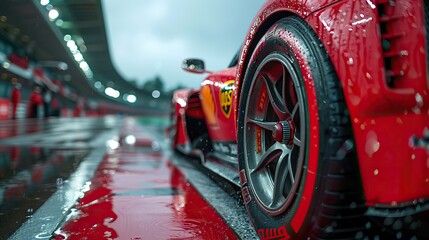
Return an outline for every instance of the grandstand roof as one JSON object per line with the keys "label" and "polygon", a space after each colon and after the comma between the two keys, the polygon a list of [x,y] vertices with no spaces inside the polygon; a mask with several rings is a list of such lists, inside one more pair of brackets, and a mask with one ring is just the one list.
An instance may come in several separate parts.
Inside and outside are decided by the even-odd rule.
{"label": "grandstand roof", "polygon": [[[42,5],[40,0],[1,0],[0,5],[0,20],[8,24],[11,32],[17,36],[15,40],[19,45],[34,46],[33,57],[39,61],[62,61],[68,64],[67,74],[71,76],[69,84],[78,90],[79,94],[94,99],[126,103],[121,98],[114,100],[95,88],[94,83],[99,81],[106,87],[113,87],[123,94],[132,93],[138,96],[139,100],[134,106],[145,106],[144,103],[151,97],[121,77],[114,68],[110,56],[102,8],[100,0],[50,0],[48,5]],[[64,39],[65,35],[70,35],[71,39],[75,41],[94,76],[90,79],[80,68]],[[50,7],[59,11],[59,17],[52,21],[48,16]]]}

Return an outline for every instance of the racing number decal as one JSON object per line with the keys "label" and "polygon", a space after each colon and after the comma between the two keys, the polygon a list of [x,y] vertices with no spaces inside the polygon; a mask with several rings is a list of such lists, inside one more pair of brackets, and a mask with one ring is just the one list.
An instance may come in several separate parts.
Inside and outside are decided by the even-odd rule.
{"label": "racing number decal", "polygon": [[229,80],[225,82],[220,90],[220,100],[221,110],[225,117],[229,118],[231,112],[232,100],[232,95],[234,88],[234,80]]}

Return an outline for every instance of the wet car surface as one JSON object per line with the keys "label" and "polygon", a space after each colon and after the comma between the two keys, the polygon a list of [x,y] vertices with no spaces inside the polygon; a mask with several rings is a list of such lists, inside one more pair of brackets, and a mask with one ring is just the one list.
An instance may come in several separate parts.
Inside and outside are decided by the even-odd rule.
{"label": "wet car surface", "polygon": [[0,191],[1,195],[0,216],[0,238],[23,239],[70,239],[95,238],[146,239],[222,239],[257,238],[256,233],[246,219],[246,213],[234,188],[225,183],[217,184],[201,170],[195,160],[173,154],[167,149],[168,143],[164,136],[164,128],[159,126],[144,126],[131,119],[119,117],[100,118],[36,120],[24,120],[3,122],[0,128],[2,135],[0,142]]}

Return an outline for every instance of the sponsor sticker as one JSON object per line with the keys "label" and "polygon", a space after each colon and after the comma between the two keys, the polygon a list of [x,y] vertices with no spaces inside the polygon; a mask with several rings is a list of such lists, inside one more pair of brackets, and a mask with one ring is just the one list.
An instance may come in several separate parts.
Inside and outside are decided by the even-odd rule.
{"label": "sponsor sticker", "polygon": [[258,108],[259,111],[263,111],[264,109],[267,98],[268,97],[266,89],[265,84],[262,84],[260,95],[259,99]]}
{"label": "sponsor sticker", "polygon": [[225,117],[229,118],[231,112],[232,102],[232,95],[234,88],[234,80],[229,80],[225,82],[220,90],[220,100],[221,110]]}
{"label": "sponsor sticker", "polygon": [[261,134],[262,135],[261,133],[261,129],[260,127],[256,127],[256,142],[257,144],[256,149],[258,154],[260,154],[262,151],[262,143],[261,136],[262,138]]}
{"label": "sponsor sticker", "polygon": [[290,237],[287,233],[286,228],[285,226],[282,226],[278,228],[268,228],[258,229],[257,233],[261,240],[288,239],[290,239]]}
{"label": "sponsor sticker", "polygon": [[243,200],[246,205],[251,201],[251,197],[249,192],[248,187],[244,187],[243,189],[242,187],[242,194]]}
{"label": "sponsor sticker", "polygon": [[239,176],[241,184],[241,186],[245,186],[243,185],[247,184],[247,180],[246,175],[244,170],[245,169],[241,170]]}

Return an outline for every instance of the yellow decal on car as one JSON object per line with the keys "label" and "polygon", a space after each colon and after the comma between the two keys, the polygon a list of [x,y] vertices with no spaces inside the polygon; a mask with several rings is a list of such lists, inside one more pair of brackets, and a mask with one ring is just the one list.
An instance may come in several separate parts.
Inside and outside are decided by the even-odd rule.
{"label": "yellow decal on car", "polygon": [[210,87],[210,85],[203,85],[201,89],[201,99],[203,111],[204,111],[207,122],[211,125],[216,125],[215,106],[212,95]]}
{"label": "yellow decal on car", "polygon": [[224,115],[228,118],[229,118],[231,112],[232,102],[232,95],[234,88],[234,80],[229,80],[225,82],[220,90],[220,100],[221,110]]}

